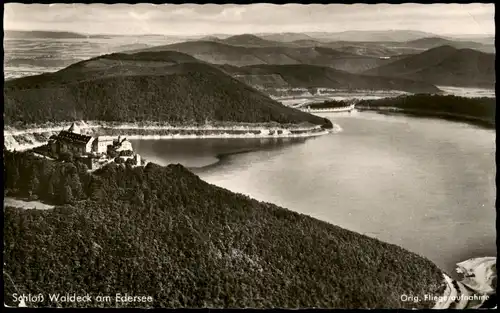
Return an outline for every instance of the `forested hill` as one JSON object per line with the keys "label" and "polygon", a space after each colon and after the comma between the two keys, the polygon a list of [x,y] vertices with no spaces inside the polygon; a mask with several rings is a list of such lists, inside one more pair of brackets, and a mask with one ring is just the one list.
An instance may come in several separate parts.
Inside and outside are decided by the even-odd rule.
{"label": "forested hill", "polygon": [[441,86],[471,87],[488,88],[494,88],[495,82],[495,55],[482,52],[470,49],[457,49],[453,47],[445,45],[428,50],[419,54],[409,56],[391,63],[363,72],[366,74],[378,76],[384,76],[404,78],[421,81]]}
{"label": "forested hill", "polygon": [[418,95],[401,96],[393,98],[370,100],[361,100],[356,106],[363,109],[374,109],[393,108],[400,109],[408,113],[423,116],[434,116],[472,122],[490,128],[495,128],[496,104],[496,98],[468,98],[449,95],[436,95],[416,94]]}
{"label": "forested hill", "polygon": [[217,41],[231,45],[237,46],[258,47],[285,46],[285,43],[281,42],[274,41],[262,39],[263,38],[250,34],[243,34],[241,35],[237,35],[229,37],[225,39],[220,39]]}
{"label": "forested hill", "polygon": [[495,49],[494,40],[490,43],[484,42],[487,38],[483,38],[483,42],[479,42],[464,40],[454,40],[451,38],[448,39],[440,37],[428,37],[410,41],[405,43],[405,46],[411,47],[420,48],[430,49],[442,46],[451,46],[458,49],[472,49],[487,53],[495,53]]}
{"label": "forested hill", "polygon": [[69,303],[52,303],[47,301],[36,305],[46,306],[167,307],[218,307],[287,308],[310,307],[335,308],[424,308],[434,306],[430,301],[401,301],[401,295],[419,296],[442,294],[443,277],[440,270],[430,261],[403,249],[267,203],[263,203],[206,183],[179,164],[162,167],[152,164],[142,167],[109,165],[91,174],[80,164],[57,163],[25,153],[5,152],[5,188],[8,193],[30,195],[66,204],[47,211],[18,209],[7,207],[4,211],[4,273],[13,280],[6,280],[4,295],[7,305],[12,305],[12,294],[21,291],[26,294],[81,293],[112,295],[117,293],[153,297],[152,303]]}
{"label": "forested hill", "polygon": [[[227,64],[237,66],[259,65],[266,64],[305,64],[331,67],[336,69],[354,73],[360,72],[387,64],[390,60],[381,59],[377,57],[363,56],[339,51],[325,47],[313,46],[298,47],[290,46],[245,46],[204,40],[184,42],[161,46],[157,46],[133,52],[150,51],[176,51],[189,54],[201,60],[214,64]],[[242,36],[236,38],[241,42]]]}
{"label": "forested hill", "polygon": [[125,122],[142,121],[159,121],[181,123],[199,123],[208,120],[218,121],[245,122],[311,123],[321,125],[326,121],[324,119],[286,107],[253,88],[243,83],[210,65],[197,60],[191,56],[176,52],[149,52],[129,55],[121,54],[107,55],[81,62],[55,73],[51,73],[17,79],[6,82],[4,88],[4,120],[7,125],[82,120],[121,121]]}
{"label": "forested hill", "polygon": [[250,85],[263,88],[326,88],[356,90],[396,90],[414,93],[441,93],[440,89],[429,83],[400,78],[375,76],[354,74],[334,69],[329,67],[300,64],[292,65],[258,65],[238,67],[223,64],[220,68],[236,77],[242,81]]}

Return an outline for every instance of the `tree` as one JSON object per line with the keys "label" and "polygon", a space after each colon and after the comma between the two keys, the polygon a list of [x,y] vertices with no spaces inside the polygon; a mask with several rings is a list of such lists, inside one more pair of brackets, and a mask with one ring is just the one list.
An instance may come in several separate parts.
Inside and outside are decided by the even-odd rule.
{"label": "tree", "polygon": [[142,207],[144,206],[144,202],[145,196],[142,190],[138,188],[135,190],[134,197],[134,201],[138,206]]}
{"label": "tree", "polygon": [[52,175],[49,180],[46,184],[46,195],[49,199],[53,199],[54,195],[54,180]]}
{"label": "tree", "polygon": [[93,178],[91,178],[91,180],[89,188],[90,199],[93,201],[100,202],[106,201],[107,197],[104,186],[104,184],[101,180]]}
{"label": "tree", "polygon": [[125,162],[126,165],[132,165],[130,166],[135,165],[135,161],[132,159],[127,159]]}
{"label": "tree", "polygon": [[108,149],[108,150],[107,154],[112,158],[117,158],[115,157],[119,156],[118,152],[116,152],[116,151],[112,149]]}
{"label": "tree", "polygon": [[71,185],[73,192],[74,197],[77,199],[79,199],[84,196],[84,193],[83,188],[78,175],[76,174],[75,174],[71,176]]}
{"label": "tree", "polygon": [[62,204],[66,204],[71,203],[74,201],[73,194],[70,186],[66,185],[63,189],[61,194],[61,198],[60,200]]}
{"label": "tree", "polygon": [[40,186],[40,182],[34,171],[33,174],[31,176],[28,186],[28,191],[29,197],[32,197],[34,193],[36,195]]}
{"label": "tree", "polygon": [[60,154],[60,158],[62,161],[71,162],[71,164],[74,160],[74,157],[72,153],[68,151],[67,152],[63,152]]}
{"label": "tree", "polygon": [[119,156],[131,156],[133,155],[133,151],[127,150],[122,150],[124,151],[120,151]]}
{"label": "tree", "polygon": [[10,166],[9,169],[7,166],[4,168],[8,169],[7,172],[9,174],[6,180],[7,186],[8,187],[13,189],[17,187],[16,186],[18,182],[20,177],[18,168],[17,167],[14,163],[11,168]]}

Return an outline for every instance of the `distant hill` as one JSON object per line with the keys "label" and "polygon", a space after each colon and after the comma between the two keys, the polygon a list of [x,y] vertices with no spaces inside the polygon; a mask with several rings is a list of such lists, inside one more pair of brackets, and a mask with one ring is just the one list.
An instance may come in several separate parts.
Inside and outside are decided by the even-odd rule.
{"label": "distant hill", "polygon": [[190,38],[190,41],[196,41],[194,40],[205,41],[221,41],[221,38],[220,38],[216,36],[211,35],[209,36],[205,36],[200,38],[194,39],[196,38]]}
{"label": "distant hill", "polygon": [[8,30],[4,30],[4,37],[7,38],[23,39],[38,38],[51,38],[55,39],[60,38],[87,38],[87,35],[80,34],[72,32],[47,31],[26,31]]}
{"label": "distant hill", "polygon": [[286,32],[284,33],[267,33],[257,34],[259,37],[268,40],[273,41],[286,42],[290,42],[302,40],[318,40],[316,39],[303,33],[296,33]]}
{"label": "distant hill", "polygon": [[[154,47],[138,51],[176,51],[189,54],[201,60],[214,64],[227,64],[237,66],[242,66],[266,64],[305,64],[326,66],[341,70],[355,73],[367,70],[390,62],[390,61],[376,57],[357,55],[338,51],[325,47],[286,47],[282,46],[270,47],[249,47],[237,46],[211,41],[192,41],[169,45]],[[241,40],[241,36],[237,39]]]}
{"label": "distant hill", "polygon": [[316,40],[321,42],[342,41],[349,41],[354,42],[358,41],[375,42],[389,41],[402,42],[427,37],[436,36],[433,34],[424,32],[408,30],[389,30],[387,31],[355,31],[333,32],[314,32],[292,33],[279,33],[257,34],[258,36],[267,40],[289,42],[300,40]]}
{"label": "distant hill", "polygon": [[207,120],[227,122],[262,122],[293,123],[297,124],[307,122],[323,126],[324,119],[284,106],[258,91],[210,65],[200,62],[191,56],[175,52],[148,52],[135,54],[111,54],[77,63],[57,72],[11,80],[4,84],[4,122],[8,125],[19,123],[41,123],[49,121],[95,120],[128,122],[139,121],[158,121],[189,124],[196,123],[203,123]]}
{"label": "distant hill", "polygon": [[283,43],[285,44],[294,45],[300,47],[307,47],[324,46],[326,43],[316,40],[312,39],[300,39],[302,40],[297,40],[289,42]]}
{"label": "distant hill", "polygon": [[472,41],[458,40],[452,40],[440,37],[427,37],[419,39],[405,42],[387,41],[374,42],[366,41],[335,41],[327,42],[311,41],[307,42],[303,41],[295,42],[298,44],[305,46],[317,46],[326,47],[340,51],[359,55],[381,57],[398,56],[404,54],[417,54],[429,49],[445,45],[451,46],[460,49],[468,48],[487,53],[495,53],[495,48],[494,44],[485,44]]}
{"label": "distant hill", "polygon": [[388,30],[386,31],[349,31],[329,33],[325,32],[305,32],[305,34],[313,38],[325,41],[349,41],[354,42],[358,41],[371,42],[401,42],[413,40],[421,38],[435,36],[434,34],[419,31],[407,30]]}
{"label": "distant hill", "polygon": [[226,44],[238,46],[257,47],[266,47],[283,46],[283,43],[278,42],[269,40],[266,40],[254,35],[248,34],[244,34],[242,35],[238,35],[229,37],[225,39],[219,39],[219,41]]}
{"label": "distant hill", "polygon": [[398,77],[428,82],[437,85],[463,87],[472,87],[493,88],[495,81],[495,55],[485,53],[470,49],[459,49],[449,46],[440,46],[415,55],[411,55],[407,57],[383,66],[363,72],[364,74],[382,76]]}
{"label": "distant hill", "polygon": [[[294,33],[274,34],[263,34],[259,35],[247,34],[232,36],[224,39],[214,36],[207,36],[200,40],[192,40],[171,45],[164,45],[151,48],[151,51],[172,50],[190,54],[202,60],[215,64],[228,64],[238,66],[242,66],[262,64],[308,64],[326,66],[354,73],[365,71],[392,62],[394,58],[402,55],[420,53],[428,49],[444,45],[449,45],[459,48],[469,48],[489,53],[495,52],[494,45],[487,45],[470,41],[451,40],[440,37],[419,37],[419,39],[407,41],[395,41],[395,39],[402,39],[405,32],[374,32],[375,36],[369,39],[359,37],[359,40],[346,39],[344,33],[314,33],[318,38],[310,36],[290,36]],[[416,32],[414,37],[430,35],[426,33]],[[134,52],[143,51],[147,49],[130,49]],[[374,40],[377,35],[381,41]],[[286,36],[286,40],[279,37]],[[388,62],[387,58],[393,58]],[[302,38],[295,40],[290,39]]]}
{"label": "distant hill", "polygon": [[326,47],[346,52],[368,56],[387,56],[412,53],[418,53],[424,50],[444,45],[449,45],[458,48],[469,48],[488,53],[495,53],[494,37],[452,37],[440,36],[430,33],[415,31],[395,31],[351,31],[335,33],[321,32],[294,33],[276,34],[261,34],[260,37],[271,41],[292,44],[302,47],[310,47],[319,46]]}
{"label": "distant hill", "polygon": [[8,30],[4,30],[4,38],[11,39],[41,39],[45,38],[54,39],[90,38],[109,38],[113,36],[107,35],[90,35],[71,32],[53,31],[28,31]]}
{"label": "distant hill", "polygon": [[441,90],[431,84],[404,79],[396,78],[377,77],[366,75],[359,75],[341,71],[326,67],[300,64],[296,65],[258,65],[242,67],[226,66],[220,66],[223,70],[244,82],[250,85],[261,88],[321,88],[363,90],[396,90],[414,93],[437,93]]}
{"label": "distant hill", "polygon": [[401,47],[400,43],[392,42],[366,42],[336,41],[331,41],[333,42],[323,43],[321,46],[330,48],[339,51],[346,53],[368,56],[377,57],[394,57],[398,56],[402,54],[410,53],[414,53],[415,49],[411,48],[407,48]]}
{"label": "distant hill", "polygon": [[470,41],[480,43],[487,45],[494,45],[495,43],[495,35],[452,35],[454,36],[449,35],[447,36],[440,36],[442,37],[450,40],[457,41]]}
{"label": "distant hill", "polygon": [[472,41],[458,40],[451,40],[439,37],[428,37],[410,41],[403,44],[407,47],[411,47],[424,49],[428,49],[435,48],[441,46],[447,45],[459,49],[472,49],[488,53],[495,53],[495,48],[494,44],[485,44]]}
{"label": "distant hill", "polygon": [[287,43],[282,43],[294,47],[324,47],[333,49],[342,52],[359,55],[377,57],[389,57],[398,56],[402,54],[417,54],[429,49],[445,45],[452,46],[459,49],[467,48],[476,50],[487,53],[495,53],[495,48],[494,43],[483,43],[472,41],[453,39],[448,39],[441,37],[426,37],[418,39],[404,42],[392,41],[354,41],[336,40],[332,41],[308,40],[299,40]]}
{"label": "distant hill", "polygon": [[[244,34],[230,37],[226,39],[221,39],[211,36],[206,37],[202,40],[217,42],[229,45],[247,47],[262,47],[301,48],[316,48],[314,47],[330,48],[343,53],[347,56],[364,56],[377,58],[382,57],[395,56],[401,53],[402,48],[392,49],[384,43],[374,42],[362,42],[340,41],[326,42],[313,39],[304,39],[292,41],[276,41],[263,39],[257,36],[249,34]],[[406,51],[415,51],[409,47],[410,48]]]}
{"label": "distant hill", "polygon": [[131,43],[133,44],[128,44],[122,45],[115,49],[117,51],[126,51],[131,50],[146,49],[152,46],[153,45],[142,43]]}

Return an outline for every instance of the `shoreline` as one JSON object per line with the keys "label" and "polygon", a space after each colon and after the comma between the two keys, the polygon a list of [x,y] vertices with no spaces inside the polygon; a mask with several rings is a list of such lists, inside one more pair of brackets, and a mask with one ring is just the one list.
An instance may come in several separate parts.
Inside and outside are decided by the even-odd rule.
{"label": "shoreline", "polygon": [[253,123],[239,122],[208,122],[204,124],[180,124],[176,125],[168,122],[146,121],[134,122],[101,121],[95,120],[70,120],[56,123],[48,122],[40,125],[34,124],[17,127],[10,125],[4,125],[4,131],[14,135],[29,133],[37,133],[51,131],[60,131],[66,129],[73,123],[78,123],[81,129],[95,129],[102,128],[125,129],[154,130],[174,130],[178,131],[201,130],[259,130],[263,128],[270,129],[292,129],[298,131],[304,131],[314,129],[320,129],[322,125],[311,124],[306,122],[299,124],[281,124],[274,122]]}
{"label": "shoreline", "polygon": [[443,271],[443,276],[446,287],[442,295],[436,298],[436,303],[432,309],[479,309],[487,302],[489,297],[496,294],[496,286],[493,286],[493,277],[496,277],[496,270],[492,270],[496,265],[496,257],[474,257],[456,264],[456,272],[464,274],[463,278],[457,280],[452,278]]}
{"label": "shoreline", "polygon": [[248,149],[229,152],[215,154],[211,156],[217,160],[213,162],[212,163],[200,166],[185,167],[189,170],[198,175],[199,174],[214,168],[223,164],[223,162],[227,160],[230,157],[234,155],[245,154],[253,152],[259,151],[259,148],[252,148]]}
{"label": "shoreline", "polygon": [[[216,167],[224,164],[230,157],[238,155],[244,154],[261,151],[271,150],[276,149],[275,145],[270,147],[256,147],[248,148],[236,149],[232,151],[217,153],[212,155],[217,161],[211,163],[206,165],[194,167],[186,167],[190,170],[197,174],[202,173],[205,171],[208,171]],[[291,145],[300,143],[304,143],[308,139],[313,139],[310,137],[308,138],[304,138],[303,137],[304,141],[290,142],[286,145]],[[278,139],[288,139],[286,138],[275,138]],[[282,148],[284,147],[279,147]]]}
{"label": "shoreline", "polygon": [[330,108],[312,109],[314,108],[309,109],[305,108],[299,108],[301,111],[313,114],[316,113],[338,113],[349,112],[349,113],[356,110],[354,105],[349,106],[334,108]]}
{"label": "shoreline", "polygon": [[[333,128],[327,129],[319,125],[308,126],[298,125],[292,127],[269,125],[266,128],[263,124],[258,126],[245,124],[217,127],[209,125],[200,127],[190,126],[150,125],[146,126],[142,126],[131,124],[117,124],[117,125],[101,123],[100,125],[93,122],[79,122],[82,133],[95,136],[99,136],[104,139],[113,139],[119,136],[125,137],[132,140],[168,140],[191,139],[228,139],[233,138],[237,139],[248,138],[306,138],[320,136],[340,132],[342,129],[339,125],[333,124]],[[21,130],[8,127],[4,128],[4,141],[5,147],[9,150],[23,151],[35,148],[46,144],[51,135],[55,135],[61,131],[67,129],[70,124],[66,126],[39,127]]]}
{"label": "shoreline", "polygon": [[[178,134],[172,135],[131,135],[125,134],[119,136],[121,136],[131,140],[174,140],[197,139],[236,139],[253,138],[257,139],[262,138],[262,139],[269,138],[303,138],[314,137],[328,134],[333,132],[331,131],[317,131],[319,132],[314,132],[298,134],[279,134],[275,135],[257,134],[250,133],[234,134],[226,134],[228,133],[209,135],[198,135],[194,134],[190,135],[182,135]],[[117,136],[110,136],[104,135],[100,138],[107,139],[111,139]]]}
{"label": "shoreline", "polygon": [[378,107],[356,106],[356,109],[361,112],[365,111],[369,111],[391,116],[404,115],[409,116],[417,118],[432,118],[444,120],[454,122],[460,122],[465,123],[487,129],[495,129],[495,124],[488,120],[478,117],[466,115],[456,114],[447,112],[437,111],[433,111],[410,109],[405,109],[394,107]]}

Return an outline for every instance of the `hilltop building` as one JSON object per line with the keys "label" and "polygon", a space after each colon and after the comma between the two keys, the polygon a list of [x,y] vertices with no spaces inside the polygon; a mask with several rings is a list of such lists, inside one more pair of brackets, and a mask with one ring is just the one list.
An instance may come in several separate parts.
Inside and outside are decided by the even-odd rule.
{"label": "hilltop building", "polygon": [[98,154],[107,153],[108,149],[108,147],[113,145],[113,139],[110,138],[96,137],[93,142],[92,147],[92,152],[94,152]]}
{"label": "hilltop building", "polygon": [[69,129],[61,131],[58,135],[51,136],[48,143],[48,151],[51,156],[58,157],[63,153],[68,152],[72,153],[74,157],[85,163],[91,171],[114,161],[121,163],[129,163],[134,166],[140,166],[143,162],[140,155],[134,153],[131,142],[120,136],[116,138],[93,136],[82,134],[78,126],[73,123]]}
{"label": "hilltop building", "polygon": [[69,131],[61,131],[57,136],[53,135],[49,140],[49,145],[52,152],[57,153],[70,152],[74,154],[81,154],[90,153],[92,150],[92,143],[94,138],[91,136],[83,135],[78,133],[74,133],[68,130]]}
{"label": "hilltop building", "polygon": [[93,148],[93,143],[95,138],[91,136],[82,134],[78,126],[74,122],[68,130],[61,131],[58,135],[54,135],[50,137],[49,142],[49,148],[52,153],[58,154],[66,152],[70,152],[77,155],[81,155],[91,153]]}
{"label": "hilltop building", "polygon": [[117,152],[124,151],[133,151],[131,142],[118,136],[118,140],[113,140],[112,138],[106,137],[93,136],[81,134],[80,128],[74,123],[73,123],[68,130],[63,130],[57,135],[51,136],[49,140],[49,147],[51,151],[56,154],[67,152],[70,152],[76,155],[80,155],[92,154],[96,155],[101,154],[107,154],[110,148]]}

